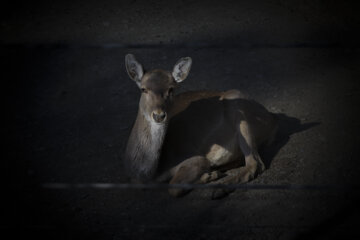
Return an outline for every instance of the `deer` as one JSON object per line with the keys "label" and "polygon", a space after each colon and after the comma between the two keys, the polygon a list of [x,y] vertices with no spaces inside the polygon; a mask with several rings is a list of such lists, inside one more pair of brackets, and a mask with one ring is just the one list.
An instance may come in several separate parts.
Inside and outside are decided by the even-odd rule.
{"label": "deer", "polygon": [[[207,90],[191,91],[175,94],[179,84],[187,78],[192,64],[192,58],[184,57],[178,60],[171,71],[156,69],[145,71],[133,54],[126,54],[125,59],[125,64],[128,75],[137,85],[141,91],[137,116],[129,136],[124,155],[124,165],[127,173],[133,181],[144,183],[151,182],[167,182],[171,184],[241,184],[251,181],[265,170],[265,166],[259,154],[259,148],[263,146],[269,146],[274,140],[278,127],[278,120],[275,114],[270,112],[262,105],[251,99],[240,91],[235,89],[224,91],[213,91]],[[183,196],[190,189],[169,188],[169,194],[175,197]],[[212,189],[212,198],[219,198],[229,194],[229,189]]]}

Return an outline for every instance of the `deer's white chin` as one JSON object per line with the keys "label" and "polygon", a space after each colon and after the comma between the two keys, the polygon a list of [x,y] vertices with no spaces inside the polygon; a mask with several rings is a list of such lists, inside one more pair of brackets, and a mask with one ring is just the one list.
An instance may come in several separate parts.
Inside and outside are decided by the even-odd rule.
{"label": "deer's white chin", "polygon": [[162,126],[166,126],[168,121],[157,122],[154,120],[152,120],[151,124],[153,125]]}

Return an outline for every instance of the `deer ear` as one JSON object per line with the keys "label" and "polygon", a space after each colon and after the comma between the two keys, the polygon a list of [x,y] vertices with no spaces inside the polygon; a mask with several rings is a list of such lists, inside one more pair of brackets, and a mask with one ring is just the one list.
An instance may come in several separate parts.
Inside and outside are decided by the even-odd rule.
{"label": "deer ear", "polygon": [[186,79],[187,75],[188,76],[192,63],[192,59],[189,57],[183,57],[185,58],[181,58],[175,65],[173,69],[172,76],[174,77],[175,81],[179,83]]}
{"label": "deer ear", "polygon": [[139,87],[140,87],[141,80],[143,75],[143,69],[141,64],[136,60],[134,55],[132,54],[127,54],[125,57],[125,64],[127,72],[130,78],[136,82]]}

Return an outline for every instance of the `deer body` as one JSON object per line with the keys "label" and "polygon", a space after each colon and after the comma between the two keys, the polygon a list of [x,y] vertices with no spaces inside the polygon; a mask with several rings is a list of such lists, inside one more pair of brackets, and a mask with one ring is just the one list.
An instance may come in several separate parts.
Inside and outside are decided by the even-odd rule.
{"label": "deer body", "polygon": [[[173,90],[177,84],[185,79],[190,69],[191,63],[191,58],[183,58],[176,64],[172,73],[161,70],[154,70],[144,74],[141,66],[135,59],[133,55],[126,55],[126,64],[129,75],[138,85],[142,90],[137,117],[129,138],[125,154],[125,164],[130,176],[141,181],[149,181],[155,179],[172,183],[241,183],[249,181],[264,170],[264,165],[258,153],[258,147],[271,141],[276,132],[277,124],[276,118],[261,105],[251,100],[247,99],[237,90],[231,90],[226,92],[214,91],[206,91],[188,92],[173,96]],[[181,189],[169,189],[170,194],[178,196],[186,192]],[[225,190],[215,190],[215,195],[223,194]],[[225,171],[221,174],[216,170],[225,166]],[[240,166],[241,158],[245,160],[244,166]],[[232,163],[237,163],[236,167],[227,167]]]}

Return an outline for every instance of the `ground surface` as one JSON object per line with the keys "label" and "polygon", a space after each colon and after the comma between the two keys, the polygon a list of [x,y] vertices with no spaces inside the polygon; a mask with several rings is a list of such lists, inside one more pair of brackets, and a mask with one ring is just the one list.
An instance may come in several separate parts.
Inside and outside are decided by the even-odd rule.
{"label": "ground surface", "polygon": [[[359,165],[358,161],[360,84],[359,51],[347,37],[356,19],[350,14],[352,9],[342,5],[337,13],[335,4],[323,8],[320,2],[288,5],[280,1],[268,6],[263,4],[258,8],[249,3],[235,8],[224,7],[228,12],[216,14],[216,5],[209,5],[205,15],[194,12],[198,7],[190,5],[187,17],[196,16],[193,27],[188,17],[181,26],[189,32],[184,33],[166,28],[170,25],[160,21],[166,12],[147,19],[150,26],[159,26],[159,30],[153,29],[149,38],[139,39],[136,34],[149,35],[145,27],[136,27],[133,34],[121,35],[126,23],[119,21],[119,35],[113,34],[106,28],[113,26],[111,21],[98,19],[111,16],[116,23],[117,10],[110,5],[93,12],[91,3],[87,8],[78,7],[80,16],[72,12],[59,16],[59,6],[55,6],[53,12],[37,13],[30,5],[3,16],[1,55],[3,69],[1,73],[3,122],[1,132],[6,138],[3,174],[5,190],[2,199],[1,229],[15,238],[22,236],[51,239],[300,239],[359,238],[357,218],[359,212],[356,205],[359,199]],[[183,83],[181,91],[203,89],[240,89],[273,112],[286,114],[283,120],[276,151],[264,154],[268,169],[250,184],[278,185],[282,184],[331,186],[321,190],[297,190],[241,189],[220,200],[211,200],[208,190],[196,190],[181,199],[170,198],[165,189],[51,189],[42,187],[42,183],[128,183],[120,158],[137,111],[139,92],[136,86],[126,75],[123,56],[129,52],[135,54],[146,69],[159,68],[170,69],[181,56],[193,57],[193,67],[187,80]],[[155,14],[133,3],[132,8],[140,10],[119,15],[131,22],[139,16],[141,20]],[[260,34],[248,34],[246,39],[236,37],[239,32],[247,32],[243,20],[247,18],[251,29]],[[96,22],[105,28],[90,28],[81,35],[77,30],[87,22]],[[172,38],[180,39],[177,44],[189,43],[190,47],[165,45],[159,42],[170,43]],[[156,45],[128,48],[121,45],[131,43],[143,43]],[[198,39],[208,38],[207,33],[215,38],[202,47]],[[248,13],[236,26],[236,11]],[[201,27],[206,16],[216,16],[220,19],[209,18],[208,25]],[[215,34],[212,29],[225,29],[233,38],[222,32]],[[169,32],[156,40],[156,31]],[[270,23],[259,21],[268,15]],[[260,16],[255,14],[256,10],[267,13]],[[17,13],[24,14],[20,20],[16,20]],[[57,24],[58,19],[70,24]],[[174,23],[181,23],[183,18],[179,17]],[[311,25],[305,24],[306,16]],[[316,33],[310,37],[304,33]],[[282,19],[289,19],[287,25]],[[221,21],[226,16],[229,21]],[[318,42],[326,42],[319,47]],[[116,42],[120,45],[106,44]]]}

